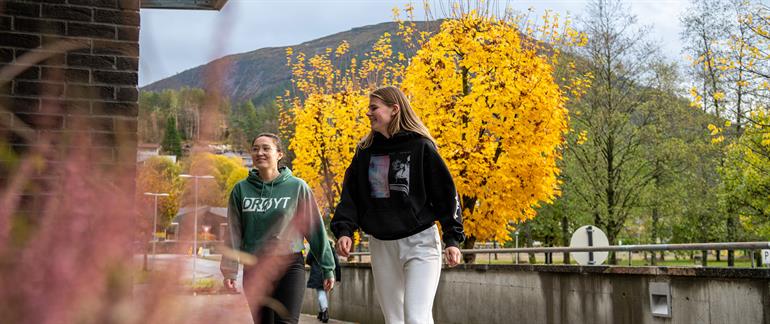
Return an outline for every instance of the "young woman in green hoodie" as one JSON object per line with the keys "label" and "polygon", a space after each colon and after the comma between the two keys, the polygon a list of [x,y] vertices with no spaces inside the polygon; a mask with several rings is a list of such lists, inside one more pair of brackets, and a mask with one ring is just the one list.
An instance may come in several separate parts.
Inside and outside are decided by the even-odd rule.
{"label": "young woman in green hoodie", "polygon": [[[256,262],[250,265],[244,264],[243,277],[244,290],[255,323],[298,323],[304,293],[305,279],[304,260],[301,253],[304,237],[308,240],[310,248],[319,261],[324,274],[324,288],[328,291],[333,288],[335,263],[319,211],[310,188],[303,180],[293,176],[288,167],[279,167],[278,162],[284,155],[280,138],[274,134],[262,133],[253,140],[251,151],[254,167],[249,173],[248,178],[237,183],[230,194],[228,210],[229,232],[225,242],[233,250],[256,256]],[[238,271],[238,262],[231,257],[223,257],[220,267],[226,288],[234,289]]]}
{"label": "young woman in green hoodie", "polygon": [[444,246],[443,251],[449,266],[459,264],[461,253],[457,246],[464,238],[459,202],[452,176],[438,152],[434,139],[411,107],[405,95],[397,87],[389,86],[372,91],[367,113],[372,130],[359,144],[352,161],[345,174],[340,201],[330,226],[337,238],[337,253],[346,258],[351,250],[353,232],[360,228],[370,236],[369,244],[372,268],[377,294],[387,324],[433,324],[432,307],[440,276],[442,248],[436,221],[441,224]]}

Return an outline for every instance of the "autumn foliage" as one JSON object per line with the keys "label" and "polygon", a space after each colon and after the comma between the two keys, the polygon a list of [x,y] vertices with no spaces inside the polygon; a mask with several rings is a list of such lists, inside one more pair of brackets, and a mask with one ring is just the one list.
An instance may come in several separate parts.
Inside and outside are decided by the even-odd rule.
{"label": "autumn foliage", "polygon": [[556,159],[560,158],[558,148],[568,127],[568,115],[565,106],[566,98],[552,77],[553,69],[546,58],[538,54],[535,47],[528,47],[516,28],[507,22],[481,17],[472,13],[459,19],[446,21],[441,27],[441,31],[431,38],[409,65],[403,84],[419,114],[437,141],[440,152],[448,164],[462,198],[464,223],[468,235],[483,240],[496,239],[500,241],[508,240],[508,223],[529,219],[535,216],[534,208],[541,202],[551,202],[558,192]]}
{"label": "autumn foliage", "polygon": [[[570,80],[561,88],[555,81],[554,64],[558,62],[560,45],[579,45],[581,35],[566,26],[560,26],[557,18],[547,16],[538,28],[527,24],[528,35],[521,32],[520,21],[512,17],[503,18],[486,16],[470,11],[444,21],[434,34],[419,29],[413,21],[401,21],[397,36],[415,52],[408,61],[403,53],[393,53],[390,34],[383,35],[360,63],[354,58],[342,65],[347,44],[308,59],[305,54],[288,51],[288,64],[292,67],[294,91],[281,98],[284,103],[284,126],[293,125],[291,148],[297,156],[292,163],[296,174],[304,178],[315,190],[321,206],[331,212],[338,201],[345,169],[351,160],[358,142],[370,129],[364,115],[370,90],[393,83],[405,90],[417,112],[438,142],[439,150],[449,167],[462,198],[466,230],[472,247],[474,240],[511,240],[508,235],[511,225],[536,216],[535,208],[541,203],[549,203],[559,194],[557,162],[564,135],[568,130],[567,92],[577,93],[586,82],[585,78]],[[551,43],[548,48],[534,37],[537,33]]]}

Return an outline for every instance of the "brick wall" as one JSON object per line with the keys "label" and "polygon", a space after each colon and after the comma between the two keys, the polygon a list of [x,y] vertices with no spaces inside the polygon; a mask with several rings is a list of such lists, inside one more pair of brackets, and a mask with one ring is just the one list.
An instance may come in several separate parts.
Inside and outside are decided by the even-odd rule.
{"label": "brick wall", "polygon": [[88,155],[89,165],[123,177],[131,192],[135,165],[138,105],[137,77],[139,49],[139,0],[1,0],[0,5],[0,189],[5,189],[22,168],[24,158],[38,153],[44,162],[28,177],[33,181],[23,187],[20,209],[35,209],[41,197],[57,194],[55,178],[61,176],[61,163],[74,155]]}

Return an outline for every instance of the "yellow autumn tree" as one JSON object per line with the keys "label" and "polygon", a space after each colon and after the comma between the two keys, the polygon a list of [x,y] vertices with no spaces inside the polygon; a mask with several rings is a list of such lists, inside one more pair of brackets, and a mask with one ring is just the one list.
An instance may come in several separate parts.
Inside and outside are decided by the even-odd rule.
{"label": "yellow autumn tree", "polygon": [[169,197],[160,197],[158,200],[158,229],[166,228],[179,209],[179,203],[181,191],[181,182],[179,181],[180,167],[172,161],[164,157],[156,157],[149,158],[137,166],[136,195],[136,199],[141,202],[141,211],[146,217],[143,218],[142,226],[147,225],[151,229],[154,212],[154,198],[150,196],[144,195],[144,193],[168,193]]}
{"label": "yellow autumn tree", "polygon": [[[294,92],[281,98],[283,103],[282,129],[286,131],[288,123],[294,125],[289,148],[296,156],[292,162],[293,172],[307,182],[314,191],[321,209],[330,215],[338,202],[345,171],[355,152],[356,145],[369,129],[365,114],[365,108],[368,103],[368,92],[372,87],[393,82],[404,70],[403,64],[392,54],[391,35],[386,33],[375,42],[372,50],[363,55],[364,59],[359,63],[354,57],[344,64],[339,64],[348,54],[349,46],[347,42],[343,42],[335,49],[328,48],[324,53],[315,55],[308,60],[303,52],[295,55],[292,49],[287,50],[288,64],[292,71],[292,83]],[[347,66],[344,70],[338,66]]]}
{"label": "yellow autumn tree", "polygon": [[[314,190],[321,206],[332,213],[338,201],[345,170],[352,158],[357,143],[370,128],[364,117],[369,91],[384,85],[401,85],[409,95],[420,116],[439,142],[439,148],[456,180],[463,202],[470,248],[476,240],[508,240],[509,221],[516,222],[533,217],[538,203],[551,201],[558,192],[556,160],[563,133],[567,130],[566,93],[577,97],[589,82],[585,77],[565,78],[563,90],[556,85],[553,74],[566,75],[563,71],[556,74],[551,64],[558,61],[561,45],[573,45],[586,40],[555,16],[546,14],[541,24],[525,24],[517,27],[522,21],[510,15],[500,18],[463,12],[443,22],[439,32],[432,36],[412,20],[412,6],[406,6],[407,21],[397,20],[399,28],[396,34],[411,52],[409,56],[392,50],[390,33],[383,35],[361,62],[351,59],[347,65],[340,61],[349,49],[344,41],[336,50],[330,49],[309,59],[302,53],[287,50],[288,63],[292,69],[292,91],[279,99],[283,102],[282,131],[292,135],[290,148],[296,155],[293,165],[295,173],[305,179]],[[527,36],[519,34],[523,28]],[[344,71],[337,66],[348,66]]]}
{"label": "yellow autumn tree", "polygon": [[[210,180],[201,178],[198,182],[198,206],[206,205],[217,207],[226,207],[229,199],[230,192],[237,182],[244,179],[248,176],[248,169],[243,165],[243,161],[238,157],[232,157],[204,152],[197,152],[192,155],[190,160],[185,162],[186,166],[182,166],[186,173],[197,175],[209,175],[215,177]],[[195,202],[194,199],[194,179],[184,181],[184,197],[181,202],[186,207],[192,206]]]}
{"label": "yellow autumn tree", "polygon": [[293,161],[294,172],[305,180],[313,189],[322,210],[330,213],[338,201],[345,171],[355,152],[356,143],[368,129],[366,123],[361,120],[364,116],[361,107],[366,106],[366,97],[354,92],[341,92],[334,94],[311,94],[300,109],[295,110],[295,121],[296,125],[295,134],[290,146],[296,157]]}
{"label": "yellow autumn tree", "polygon": [[[440,153],[447,163],[456,183],[461,200],[466,233],[468,237],[464,247],[472,248],[476,240],[509,241],[509,224],[533,218],[536,214],[535,209],[541,202],[550,203],[559,192],[557,176],[559,172],[557,165],[564,134],[568,129],[568,113],[565,107],[566,95],[553,78],[552,51],[544,51],[541,43],[522,36],[514,20],[481,16],[472,11],[458,18],[445,21],[437,34],[433,35],[412,60],[406,72],[403,85],[419,115],[437,141]],[[573,41],[579,41],[578,35],[570,30]]]}

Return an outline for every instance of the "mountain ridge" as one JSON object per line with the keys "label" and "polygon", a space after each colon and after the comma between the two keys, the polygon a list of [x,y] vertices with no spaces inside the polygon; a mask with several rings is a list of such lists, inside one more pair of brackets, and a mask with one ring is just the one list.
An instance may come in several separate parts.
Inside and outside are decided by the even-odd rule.
{"label": "mountain ridge", "polygon": [[[374,43],[386,32],[394,36],[398,30],[398,22],[385,22],[378,24],[356,27],[349,30],[329,35],[290,46],[258,48],[252,51],[227,55],[141,87],[140,91],[162,91],[168,89],[179,89],[183,87],[198,88],[206,88],[207,75],[209,68],[229,60],[229,65],[225,72],[227,76],[222,79],[220,91],[233,102],[241,102],[247,100],[253,100],[257,104],[270,101],[290,87],[291,81],[291,70],[286,64],[286,48],[292,48],[297,53],[304,53],[308,57],[325,52],[327,48],[336,48],[343,40],[349,42],[350,48],[347,58],[354,57],[360,60],[366,52],[370,51]],[[395,53],[405,48],[399,37],[393,37],[391,43]],[[417,28],[423,30],[439,22],[416,22]]]}

